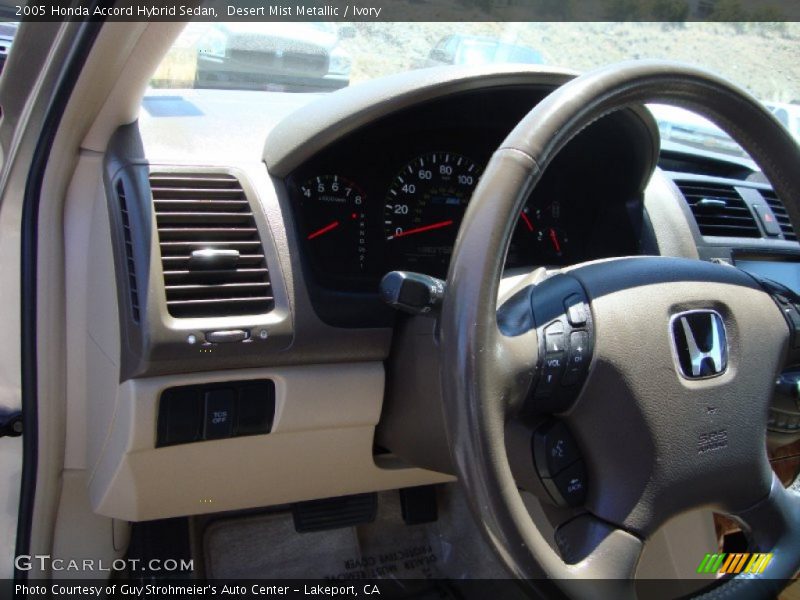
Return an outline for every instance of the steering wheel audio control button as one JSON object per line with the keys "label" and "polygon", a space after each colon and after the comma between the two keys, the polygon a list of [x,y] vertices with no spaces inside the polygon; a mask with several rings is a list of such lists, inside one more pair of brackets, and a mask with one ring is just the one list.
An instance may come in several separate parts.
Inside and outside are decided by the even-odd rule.
{"label": "steering wheel audio control button", "polygon": [[545,335],[545,350],[547,355],[558,354],[563,353],[565,349],[565,331],[564,324],[558,321],[547,326],[544,331]]}
{"label": "steering wheel audio control button", "polygon": [[565,360],[563,355],[549,355],[545,357],[539,382],[536,389],[536,395],[541,397],[550,395],[559,384]]}
{"label": "steering wheel audio control button", "polygon": [[531,307],[534,325],[537,329],[539,345],[536,378],[529,400],[522,409],[529,416],[561,413],[569,409],[577,397],[586,378],[592,358],[594,329],[588,296],[579,281],[570,275],[558,274],[537,284],[530,294]]}
{"label": "steering wheel audio control button", "polygon": [[562,385],[569,386],[579,383],[582,379],[588,363],[589,345],[589,337],[587,331],[575,331],[570,334],[569,350],[565,374],[562,381]]}

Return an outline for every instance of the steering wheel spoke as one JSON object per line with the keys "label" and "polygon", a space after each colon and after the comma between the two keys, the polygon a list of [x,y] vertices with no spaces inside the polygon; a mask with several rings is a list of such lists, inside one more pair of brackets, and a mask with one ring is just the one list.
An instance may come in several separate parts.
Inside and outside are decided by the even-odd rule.
{"label": "steering wheel spoke", "polygon": [[796,569],[793,559],[793,554],[800,550],[800,494],[796,491],[784,488],[778,478],[774,476],[769,495],[751,507],[732,515],[742,522],[751,543],[758,552],[771,554],[768,566],[763,572],[768,578],[788,579],[792,577]]}
{"label": "steering wheel spoke", "polygon": [[577,579],[618,579],[623,585],[622,590],[626,590],[634,575],[645,543],[636,536],[599,519],[588,513],[584,513],[559,526],[555,533],[555,541],[562,558]]}

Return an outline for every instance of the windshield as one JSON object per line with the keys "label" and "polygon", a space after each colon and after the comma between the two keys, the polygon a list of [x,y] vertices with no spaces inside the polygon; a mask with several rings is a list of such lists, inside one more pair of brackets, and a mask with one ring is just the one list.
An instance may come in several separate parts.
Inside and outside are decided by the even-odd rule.
{"label": "windshield", "polygon": [[[542,64],[582,71],[621,60],[651,58],[677,60],[708,68],[734,81],[764,102],[794,136],[800,139],[800,22],[604,22],[592,23],[570,22],[521,23],[506,22],[418,23],[249,22],[219,23],[189,23],[153,77],[152,88],[181,88],[265,91],[287,93],[326,93],[378,77],[414,69],[451,65],[480,65],[506,63]],[[664,107],[654,110],[664,141],[741,157],[738,145],[711,123],[682,110]]]}

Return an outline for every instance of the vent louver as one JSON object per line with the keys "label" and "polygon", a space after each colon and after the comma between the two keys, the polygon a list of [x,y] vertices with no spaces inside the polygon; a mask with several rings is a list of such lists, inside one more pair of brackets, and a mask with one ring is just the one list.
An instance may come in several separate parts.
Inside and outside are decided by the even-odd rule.
{"label": "vent louver", "polygon": [[677,181],[677,185],[683,194],[694,216],[701,234],[705,236],[720,236],[742,238],[759,238],[761,235],[753,215],[748,206],[733,186],[711,182]]}
{"label": "vent louver", "polygon": [[785,240],[797,241],[797,237],[792,227],[791,222],[785,207],[773,190],[760,190],[761,194],[771,209],[780,227]]}
{"label": "vent louver", "polygon": [[151,173],[150,181],[157,223],[168,311],[172,316],[180,318],[260,314],[273,310],[274,301],[262,244],[250,204],[238,179],[226,174]]}
{"label": "vent louver", "polygon": [[119,212],[123,228],[123,238],[130,297],[132,317],[134,321],[138,323],[140,319],[140,315],[139,296],[135,268],[135,262],[133,252],[132,234],[130,224],[130,218],[124,186],[121,180],[116,183],[116,190],[119,208]]}

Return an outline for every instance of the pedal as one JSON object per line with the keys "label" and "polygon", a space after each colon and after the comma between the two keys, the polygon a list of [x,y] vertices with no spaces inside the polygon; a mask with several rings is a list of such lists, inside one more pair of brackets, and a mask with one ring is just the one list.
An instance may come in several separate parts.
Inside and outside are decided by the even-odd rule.
{"label": "pedal", "polygon": [[435,522],[438,518],[438,511],[436,490],[436,486],[432,485],[400,489],[401,510],[403,521],[408,525],[414,525]]}
{"label": "pedal", "polygon": [[370,493],[297,503],[292,506],[292,511],[295,529],[299,533],[328,530],[354,526],[374,522],[377,512],[377,493]]}

